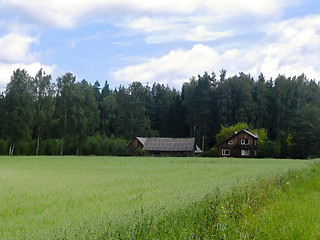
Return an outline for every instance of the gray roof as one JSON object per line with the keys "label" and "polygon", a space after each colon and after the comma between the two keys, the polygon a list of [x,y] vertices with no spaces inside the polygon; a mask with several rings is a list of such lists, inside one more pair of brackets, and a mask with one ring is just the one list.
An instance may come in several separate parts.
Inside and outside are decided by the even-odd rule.
{"label": "gray roof", "polygon": [[195,138],[145,138],[137,137],[137,138],[141,143],[143,146],[143,150],[150,151],[168,151],[172,152],[179,151],[194,151],[195,145]]}
{"label": "gray roof", "polygon": [[257,139],[260,138],[256,135],[247,130],[243,129],[242,131],[243,131],[255,138]]}
{"label": "gray roof", "polygon": [[141,141],[139,142],[143,145],[145,145],[145,143],[147,140],[147,138],[139,137],[137,137],[138,141]]}

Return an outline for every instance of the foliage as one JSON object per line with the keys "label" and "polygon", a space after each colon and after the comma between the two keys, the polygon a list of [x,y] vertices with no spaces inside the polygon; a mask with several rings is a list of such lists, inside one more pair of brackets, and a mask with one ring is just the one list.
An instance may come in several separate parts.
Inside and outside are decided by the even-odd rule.
{"label": "foliage", "polygon": [[266,130],[263,128],[255,130],[252,131],[259,137],[257,143],[258,141],[258,145],[263,145],[268,139]]}
{"label": "foliage", "polygon": [[245,123],[240,122],[236,124],[229,127],[225,127],[222,125],[221,124],[221,129],[219,133],[219,134],[216,135],[216,140],[218,144],[224,141],[235,134],[237,132],[239,132],[244,129],[247,130],[248,130],[248,125]]}
{"label": "foliage", "polygon": [[[128,142],[122,139],[117,139],[113,137],[108,138],[98,136],[87,137],[85,141],[82,142],[80,146],[80,150],[79,154],[88,156],[92,155],[103,156],[124,156],[126,153],[126,147],[128,144]],[[62,140],[60,139],[47,139],[42,142],[39,148],[39,155],[60,155]],[[27,142],[21,142],[17,143],[15,147],[15,151],[14,155],[34,155],[34,150],[37,144],[36,140],[32,140]],[[64,148],[64,155],[75,155],[75,150],[78,146],[76,142],[71,141],[70,139],[66,138],[66,142]],[[5,141],[0,139],[0,155],[7,155],[10,145],[9,141]]]}
{"label": "foliage", "polygon": [[203,157],[218,157],[218,149],[215,147],[214,147],[209,150],[204,151],[201,155]]}
{"label": "foliage", "polygon": [[279,153],[280,151],[279,146],[276,142],[268,140],[260,147],[259,151],[260,157],[271,158],[277,158],[279,157]]}
{"label": "foliage", "polygon": [[0,155],[7,155],[8,153],[9,145],[8,141],[6,141],[2,139],[0,139]]}
{"label": "foliage", "polygon": [[14,154],[15,146],[18,142],[30,140],[32,135],[32,126],[34,118],[33,97],[31,93],[32,87],[31,80],[31,76],[24,70],[16,69],[18,70],[14,71],[10,82],[7,86],[5,94],[4,105],[5,110],[4,113],[4,131],[7,138],[10,142],[9,154],[12,155]]}
{"label": "foliage", "polygon": [[34,97],[35,118],[34,123],[34,134],[37,141],[35,155],[39,154],[40,142],[41,136],[49,135],[48,130],[48,126],[52,125],[54,109],[55,107],[53,95],[54,95],[54,90],[51,84],[51,75],[46,75],[41,68],[32,81],[32,93]]}
{"label": "foliage", "polygon": [[[158,83],[154,83],[152,87],[138,82],[133,82],[127,86],[120,86],[114,89],[110,89],[108,82],[101,88],[98,80],[92,85],[85,80],[77,81],[75,76],[71,73],[65,73],[53,83],[50,75],[46,75],[42,69],[33,77],[24,70],[18,69],[12,73],[11,80],[7,86],[5,92],[0,94],[0,140],[9,141],[8,154],[14,154],[19,144],[19,152],[34,154],[41,154],[50,151],[44,151],[42,145],[50,141],[59,140],[60,154],[80,154],[88,151],[83,149],[88,138],[98,135],[123,139],[130,141],[136,136],[146,137],[150,136],[165,137],[195,137],[197,145],[201,147],[203,151],[209,150],[218,143],[229,137],[237,130],[248,129],[265,129],[259,140],[259,156],[274,156],[298,158],[306,158],[320,156],[319,136],[315,133],[320,131],[320,85],[314,80],[308,80],[304,74],[292,77],[280,75],[274,79],[266,80],[262,72],[256,80],[249,75],[241,72],[237,75],[227,78],[225,70],[221,70],[219,81],[214,72],[191,77],[189,81],[183,84],[181,92]],[[274,152],[268,154],[264,145]],[[106,153],[117,152],[118,150],[109,149]],[[278,145],[278,151],[273,143],[266,141],[271,141]],[[242,123],[248,125],[236,126]],[[27,144],[31,141],[37,144]],[[27,150],[27,146],[33,148]],[[51,152],[56,153],[56,149]]]}
{"label": "foliage", "polygon": [[[202,140],[200,145],[203,150],[206,146],[205,141],[210,133],[210,120],[214,117],[211,104],[213,100],[213,92],[216,85],[216,77],[214,72],[210,76],[206,71],[203,76],[198,75],[197,81],[194,77],[190,79],[190,83],[185,83],[182,88],[183,99],[182,103],[186,110],[187,115],[186,120],[190,130],[190,135]],[[200,141],[197,142],[200,143]]]}
{"label": "foliage", "polygon": [[281,131],[279,135],[279,143],[278,141],[279,147],[279,157],[282,158],[287,158],[291,157],[292,153],[292,139],[293,139],[291,134],[286,134],[285,132]]}
{"label": "foliage", "polygon": [[147,152],[140,148],[137,148],[134,152],[134,156],[146,156],[147,154]]}
{"label": "foliage", "polygon": [[267,143],[268,139],[266,130],[263,128],[255,130],[254,131],[257,135],[259,137],[257,141],[258,149],[258,156],[261,157],[265,157],[265,144]]}
{"label": "foliage", "polygon": [[301,158],[305,158],[317,156],[320,154],[320,138],[319,134],[317,134],[320,130],[320,109],[314,107],[310,105],[305,105],[297,111],[295,116],[292,121],[292,126],[291,124],[292,131],[293,153],[295,157]]}

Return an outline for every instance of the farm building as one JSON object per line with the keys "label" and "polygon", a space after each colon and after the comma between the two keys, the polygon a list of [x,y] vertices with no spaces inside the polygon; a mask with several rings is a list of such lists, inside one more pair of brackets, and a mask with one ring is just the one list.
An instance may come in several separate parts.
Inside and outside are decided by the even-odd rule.
{"label": "farm building", "polygon": [[246,130],[241,130],[243,131],[237,132],[231,137],[222,142],[223,143],[218,144],[218,156],[221,157],[256,157],[257,155],[257,142],[258,136]]}
{"label": "farm building", "polygon": [[149,138],[137,137],[127,146],[127,155],[134,155],[136,150],[139,148],[146,151],[147,155],[154,156],[177,156],[182,157],[193,156],[198,153],[203,153],[200,149],[195,143],[195,138]]}

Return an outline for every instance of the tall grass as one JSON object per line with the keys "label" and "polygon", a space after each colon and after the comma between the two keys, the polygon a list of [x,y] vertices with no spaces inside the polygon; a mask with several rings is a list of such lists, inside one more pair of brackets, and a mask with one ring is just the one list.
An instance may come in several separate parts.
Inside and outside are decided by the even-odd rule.
{"label": "tall grass", "polygon": [[[181,237],[194,238],[208,236],[200,229],[208,229],[207,225],[199,224],[194,231],[184,225],[183,219],[194,219],[198,222],[205,217],[210,227],[214,221],[209,220],[216,215],[202,215],[204,211],[212,214],[212,209],[223,211],[219,206],[224,196],[233,193],[232,188],[237,185],[242,186],[249,177],[276,177],[292,169],[305,169],[315,161],[259,159],[212,159],[190,158],[153,158],[143,157],[139,158],[115,157],[0,157],[0,239],[123,239],[147,237],[156,238],[176,238]],[[227,200],[231,206],[239,203]],[[209,210],[198,206],[210,206]],[[228,225],[215,225],[222,228]]]}
{"label": "tall grass", "polygon": [[238,185],[227,192],[222,192],[218,189],[207,195],[202,200],[188,204],[185,208],[173,210],[160,218],[155,218],[153,214],[137,218],[133,228],[125,231],[120,227],[116,233],[106,232],[105,236],[101,238],[138,239],[299,239],[303,240],[320,238],[320,204],[319,200],[320,184],[320,165],[318,164],[307,170],[293,170],[281,176],[250,178],[244,183]]}

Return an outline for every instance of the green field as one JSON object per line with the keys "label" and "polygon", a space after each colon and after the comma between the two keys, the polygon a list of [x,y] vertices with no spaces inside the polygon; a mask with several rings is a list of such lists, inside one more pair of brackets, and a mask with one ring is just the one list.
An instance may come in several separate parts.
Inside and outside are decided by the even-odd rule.
{"label": "green field", "polygon": [[136,231],[142,227],[136,225],[144,222],[145,215],[154,222],[161,222],[177,213],[186,212],[193,206],[218,190],[226,195],[237,185],[245,184],[248,178],[253,177],[271,178],[282,175],[291,170],[307,169],[318,160],[240,159],[183,158],[115,157],[71,157],[0,157],[0,239],[104,239],[131,238],[140,234]]}

